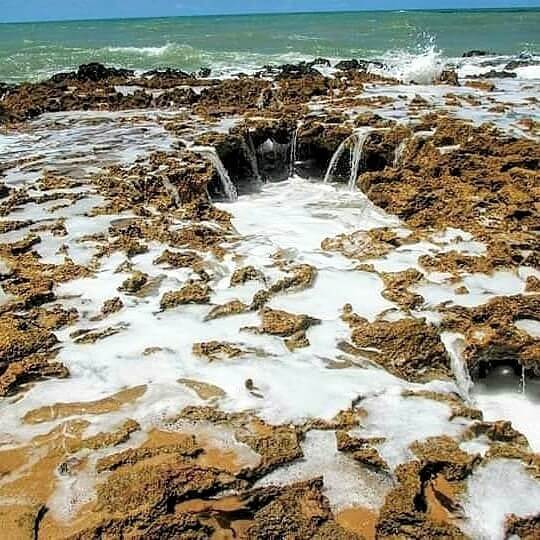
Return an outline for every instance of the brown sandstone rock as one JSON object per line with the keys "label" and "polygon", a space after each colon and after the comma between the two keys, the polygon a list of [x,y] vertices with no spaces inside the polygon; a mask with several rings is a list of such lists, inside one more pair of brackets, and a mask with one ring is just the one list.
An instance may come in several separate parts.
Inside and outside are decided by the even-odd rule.
{"label": "brown sandstone rock", "polygon": [[352,338],[355,345],[361,348],[376,348],[379,352],[375,359],[379,364],[392,373],[409,381],[422,382],[438,378],[446,379],[451,376],[450,359],[435,327],[426,323],[424,319],[412,319],[408,318],[393,322],[381,321],[370,323],[366,320],[360,319],[353,322],[353,331]]}
{"label": "brown sandstone rock", "polygon": [[230,284],[231,287],[241,285],[249,281],[255,281],[259,280],[264,281],[264,274],[252,266],[247,266],[236,270],[231,277]]}
{"label": "brown sandstone rock", "polygon": [[234,300],[225,304],[216,306],[212,308],[205,318],[205,321],[208,321],[230,316],[243,313],[249,310],[249,306],[238,300]]}
{"label": "brown sandstone rock", "polygon": [[540,340],[517,328],[514,323],[520,319],[531,319],[538,320],[540,311],[540,297],[536,295],[519,295],[511,297],[497,297],[482,305],[470,308],[455,306],[445,311],[444,327],[464,334],[466,344],[463,354],[473,375],[484,374],[488,371],[491,365],[516,362],[524,368],[540,375]]}
{"label": "brown sandstone rock", "polygon": [[103,316],[108,316],[117,312],[123,309],[124,305],[119,297],[115,297],[115,298],[108,300],[104,302],[101,308],[101,312]]}
{"label": "brown sandstone rock", "polygon": [[418,461],[412,461],[397,468],[395,472],[398,484],[387,496],[380,512],[379,520],[376,527],[377,533],[377,539],[395,540],[400,539],[409,540],[426,539],[463,540],[467,538],[456,526],[449,523],[433,521],[426,513],[427,508],[423,500],[423,487],[420,475],[422,467]]}
{"label": "brown sandstone rock", "polygon": [[225,343],[214,341],[210,342],[200,343],[193,344],[193,353],[198,356],[206,357],[208,360],[212,361],[224,358],[236,358],[247,353],[242,348],[231,343]]}
{"label": "brown sandstone rock", "polygon": [[67,368],[59,362],[50,362],[46,355],[35,354],[18,361],[10,363],[6,369],[0,375],[0,397],[4,397],[13,394],[23,385],[28,383],[50,378],[65,378],[69,376],[69,372]]}
{"label": "brown sandstone rock", "polygon": [[264,308],[261,313],[262,322],[261,331],[268,334],[284,337],[290,337],[300,332],[304,332],[314,325],[320,324],[320,320],[304,315],[294,315],[283,311],[275,310],[268,308]]}
{"label": "brown sandstone rock", "polygon": [[160,305],[162,310],[173,309],[181,305],[192,304],[207,304],[210,300],[211,289],[204,283],[193,282],[186,285],[178,291],[173,291],[165,293],[162,298]]}
{"label": "brown sandstone rock", "polygon": [[49,350],[55,346],[58,341],[54,334],[38,325],[21,317],[6,314],[0,317],[0,370],[4,370],[10,363],[21,359],[31,354]]}
{"label": "brown sandstone rock", "polygon": [[149,277],[148,275],[139,271],[135,271],[131,277],[126,279],[122,284],[118,290],[129,294],[133,294],[137,293],[148,283]]}

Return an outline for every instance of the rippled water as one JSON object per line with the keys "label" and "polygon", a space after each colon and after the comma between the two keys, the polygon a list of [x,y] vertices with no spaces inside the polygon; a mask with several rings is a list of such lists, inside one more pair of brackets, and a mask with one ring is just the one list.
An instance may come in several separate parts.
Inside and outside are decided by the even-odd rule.
{"label": "rippled water", "polygon": [[286,62],[323,56],[331,59],[357,57],[381,59],[404,64],[431,47],[447,58],[461,57],[463,52],[472,49],[482,49],[508,57],[524,53],[534,54],[540,52],[540,9],[384,12],[192,17],[153,19],[14,24],[0,24],[0,80],[17,81],[38,79],[59,71],[73,68],[91,60],[138,69],[148,69],[161,66],[174,66],[191,72],[207,65],[221,74],[256,69],[269,62]]}

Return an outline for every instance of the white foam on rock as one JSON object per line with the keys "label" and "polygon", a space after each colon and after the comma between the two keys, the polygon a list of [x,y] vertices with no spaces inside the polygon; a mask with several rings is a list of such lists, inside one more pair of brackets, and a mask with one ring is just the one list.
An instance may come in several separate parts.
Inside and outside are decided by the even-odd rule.
{"label": "white foam on rock", "polygon": [[351,434],[366,438],[377,437],[385,437],[386,441],[377,446],[381,457],[393,468],[415,457],[409,447],[414,442],[441,435],[456,436],[460,435],[469,423],[462,419],[449,420],[452,414],[449,405],[439,402],[420,397],[404,397],[398,389],[394,388],[380,395],[369,397],[361,401],[359,406],[368,413],[367,418],[363,420],[362,426],[351,431]]}
{"label": "white foam on rock", "polygon": [[521,517],[535,516],[540,510],[540,483],[528,475],[522,462],[501,459],[490,462],[474,471],[466,483],[466,493],[462,500],[463,514],[463,530],[476,540],[501,540],[505,539],[504,528],[505,518],[511,514]]}
{"label": "white foam on rock", "polygon": [[312,316],[325,320],[334,320],[338,318],[344,305],[350,303],[356,313],[371,320],[385,310],[395,308],[394,304],[383,298],[381,294],[384,288],[382,280],[375,274],[366,272],[326,269],[319,272],[313,287],[300,292],[277,297],[270,302],[270,306],[274,308],[292,312],[304,312]]}
{"label": "white foam on rock", "polygon": [[507,376],[492,374],[486,380],[477,382],[473,388],[472,395],[476,407],[482,411],[486,421],[495,421],[504,420],[511,421],[514,428],[526,436],[533,451],[540,452],[540,432],[537,419],[540,401],[540,382],[534,379],[525,380],[525,386],[523,390],[523,382],[509,367]]}
{"label": "white foam on rock", "polygon": [[521,330],[527,333],[531,336],[536,338],[540,338],[540,321],[531,319],[522,319],[514,322],[515,326]]}
{"label": "white foam on rock", "polygon": [[[79,111],[44,114],[30,123],[31,135],[24,133],[5,136],[0,140],[0,145],[4,146],[2,158],[14,162],[15,167],[7,171],[5,181],[7,185],[33,184],[41,175],[44,169],[73,177],[85,177],[109,165],[120,163],[132,163],[136,159],[158,150],[166,151],[172,149],[172,139],[168,132],[156,121],[158,115],[163,116],[167,114],[160,111],[84,112]],[[17,160],[23,160],[21,165],[17,164]]]}
{"label": "white foam on rock", "polygon": [[[222,261],[205,254],[205,262],[212,276],[211,306],[181,306],[161,313],[159,302],[164,292],[178,289],[197,275],[190,269],[176,269],[152,263],[169,246],[149,241],[149,252],[132,258],[133,266],[157,280],[156,290],[141,298],[117,291],[130,272],[114,273],[126,257],[119,252],[102,259],[95,276],[62,284],[55,289],[60,302],[66,307],[76,307],[83,318],[72,327],[56,332],[63,345],[58,357],[71,371],[70,379],[44,381],[16,399],[0,400],[0,441],[26,441],[53,428],[65,419],[30,426],[20,421],[26,412],[57,402],[93,401],[141,384],[149,386],[143,396],[113,413],[84,416],[92,422],[84,436],[110,431],[128,417],[140,422],[143,434],[135,434],[127,444],[139,444],[143,435],[187,406],[209,404],[177,380],[185,378],[218,386],[225,394],[211,403],[228,412],[252,411],[270,424],[301,423],[314,418],[329,420],[358,399],[368,414],[363,426],[351,431],[354,436],[387,438],[377,449],[392,468],[414,457],[409,447],[414,441],[440,435],[459,436],[469,423],[463,419],[450,420],[449,405],[424,398],[402,397],[403,389],[468,394],[469,386],[465,371],[460,372],[458,336],[446,334],[442,338],[451,353],[459,388],[451,381],[435,381],[424,385],[408,384],[376,366],[344,361],[345,369],[329,369],[344,358],[338,342],[350,339],[351,330],[340,318],[342,306],[350,302],[355,312],[372,321],[386,310],[385,320],[397,320],[404,314],[382,297],[382,280],[373,273],[355,271],[356,261],[321,249],[323,239],[384,226],[405,232],[401,221],[376,208],[367,198],[336,187],[294,177],[282,183],[265,185],[260,191],[219,207],[231,213],[238,235],[226,243],[231,252]],[[113,113],[87,112],[44,115],[31,123],[31,134],[0,134],[1,156],[14,164],[4,179],[9,186],[33,186],[45,167],[81,179],[113,163],[130,163],[156,150],[170,150],[172,142],[161,121],[175,116],[159,110]],[[516,121],[533,115],[536,106],[523,100],[527,92],[533,95],[539,84],[532,79],[526,91],[520,81],[497,81],[497,89],[488,96],[481,91],[465,87],[451,89],[459,98],[473,94],[481,106],[447,107],[444,102],[448,87],[427,85],[441,67],[434,49],[410,63],[401,63],[402,79],[427,83],[413,86],[365,85],[366,97],[391,96],[395,102],[377,108],[377,114],[403,122],[416,113],[409,110],[410,100],[420,93],[434,106],[477,123],[489,121],[511,133]],[[229,288],[230,274],[241,265],[254,264],[273,283],[288,273],[272,258],[278,251],[291,264],[313,264],[319,273],[311,289],[276,295],[268,302],[272,308],[319,317],[323,322],[307,331],[311,346],[291,353],[285,346],[282,338],[242,331],[260,324],[259,313],[248,313],[204,323],[204,319],[211,307],[237,298],[246,303],[266,284],[253,281],[239,287]],[[260,483],[286,483],[324,475],[327,496],[336,510],[358,505],[378,509],[392,483],[337,451],[334,432],[311,431],[302,444],[306,459],[277,470]],[[495,490],[508,479],[519,511],[530,511],[524,499],[538,493],[516,464],[504,462],[495,470],[489,465],[472,476],[465,508],[472,537],[499,538],[501,518],[511,505]],[[424,295],[428,304],[414,314],[439,323],[438,303],[448,300],[464,306],[478,305],[495,296],[523,293],[526,277],[540,273],[522,267],[516,275],[507,272],[463,276],[468,295],[455,295],[455,286],[447,286],[448,274],[428,273],[428,282],[414,289]],[[113,220],[132,215],[88,217],[90,209],[104,202],[101,196],[92,194],[68,207],[50,212],[60,201],[22,206],[9,217],[40,221],[66,217],[68,255],[78,264],[88,264],[96,250],[93,242],[78,243],[80,237],[107,231]],[[535,381],[526,381],[525,395],[515,389],[475,386],[471,395],[488,420],[508,419],[529,438],[533,450],[540,451],[536,422],[540,394]],[[448,229],[426,241],[399,247],[381,259],[370,261],[378,271],[395,272],[419,267],[418,257],[453,250],[472,255],[484,255],[486,247],[462,230]],[[51,504],[56,508],[75,508],[92,489],[92,480],[84,474],[80,478],[62,477]],[[209,361],[192,354],[193,343],[212,340],[233,342],[254,351],[232,360]],[[121,333],[93,344],[77,345],[69,335],[78,329],[120,328]],[[36,249],[45,262],[59,262],[59,240],[44,232]],[[119,295],[126,308],[102,321],[90,321],[105,301]],[[209,437],[224,448],[240,449],[232,434],[208,427]],[[199,132],[210,129],[226,132],[240,120],[227,118],[214,125],[198,126]],[[485,453],[488,443],[481,438],[461,444],[466,451]],[[488,110],[502,101],[513,103],[513,114],[497,114]],[[524,320],[516,325],[532,335],[538,335],[537,322]],[[16,241],[29,231],[23,230],[2,235],[2,241]],[[251,392],[246,388],[246,379],[251,379],[258,390]],[[161,348],[150,355],[142,354],[151,347]],[[185,122],[192,128],[198,123],[194,118]],[[259,459],[247,450],[246,459]],[[312,108],[325,109],[324,101]],[[185,137],[195,137],[195,129]]]}
{"label": "white foam on rock", "polygon": [[208,444],[212,447],[225,452],[234,452],[242,466],[255,468],[261,463],[261,456],[253,450],[247,444],[239,442],[236,438],[234,429],[223,425],[217,426],[209,422],[192,422],[180,420],[172,423],[165,422],[161,427],[167,431],[179,432],[185,435],[192,435],[196,437],[198,443],[204,446]]}
{"label": "white foam on rock", "polygon": [[275,485],[287,485],[292,483],[314,479],[322,476],[324,481],[324,488],[323,493],[327,496],[334,511],[338,511],[353,507],[361,507],[376,510],[382,506],[385,497],[392,486],[392,481],[388,476],[380,474],[360,465],[347,455],[337,450],[336,445],[335,433],[331,431],[309,431],[301,445],[304,455],[301,460],[278,469],[266,476],[258,482],[255,487]]}
{"label": "white foam on rock", "polygon": [[[512,272],[508,271],[496,271],[492,275],[478,274],[465,275],[460,284],[438,283],[432,281],[414,286],[410,289],[424,297],[428,306],[436,306],[442,303],[446,302],[465,307],[472,307],[487,303],[490,300],[498,296],[505,295],[511,296],[523,293],[525,289],[525,281]],[[462,285],[468,289],[468,294],[456,294],[456,288]]]}

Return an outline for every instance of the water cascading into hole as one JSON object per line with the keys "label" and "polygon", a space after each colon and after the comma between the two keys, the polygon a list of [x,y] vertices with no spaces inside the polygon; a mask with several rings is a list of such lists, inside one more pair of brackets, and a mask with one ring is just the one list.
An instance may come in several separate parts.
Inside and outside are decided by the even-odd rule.
{"label": "water cascading into hole", "polygon": [[224,194],[229,201],[234,201],[238,199],[238,194],[236,188],[232,182],[228,173],[228,172],[214,147],[208,146],[194,146],[190,148],[192,151],[201,155],[209,160],[215,168],[220,178],[220,179]]}
{"label": "water cascading into hole", "polygon": [[463,337],[459,334],[447,332],[443,332],[441,335],[441,339],[449,355],[451,363],[451,369],[461,396],[466,402],[469,401],[471,391],[474,385],[469,372],[466,362],[461,353],[463,348]]}
{"label": "water cascading into hole", "polygon": [[261,176],[259,170],[258,161],[256,155],[256,153],[251,135],[247,133],[245,138],[242,138],[242,147],[251,167],[253,176],[255,177],[258,182],[261,182]]}
{"label": "water cascading into hole", "polygon": [[298,125],[294,131],[291,143],[290,153],[289,168],[289,175],[290,177],[294,175],[296,162],[297,158],[297,144],[299,132],[301,125]]}
{"label": "water cascading into hole", "polygon": [[355,136],[351,135],[340,144],[332,157],[326,172],[324,179],[324,183],[329,183],[333,175],[333,172],[336,167],[338,162],[346,148],[349,143],[353,140]]}
{"label": "water cascading into hole", "polygon": [[336,167],[344,151],[349,147],[351,154],[351,162],[348,186],[352,192],[355,188],[360,166],[362,161],[364,148],[367,141],[373,132],[383,130],[368,126],[364,126],[357,129],[346,139],[342,142],[332,157],[324,178],[324,183],[330,182],[333,176]]}

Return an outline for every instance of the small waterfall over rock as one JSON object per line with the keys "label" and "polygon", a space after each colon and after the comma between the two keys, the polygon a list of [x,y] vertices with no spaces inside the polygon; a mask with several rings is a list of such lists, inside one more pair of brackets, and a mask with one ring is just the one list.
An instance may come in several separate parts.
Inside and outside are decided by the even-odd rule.
{"label": "small waterfall over rock", "polygon": [[413,139],[419,139],[424,140],[428,139],[434,135],[435,134],[435,130],[421,130],[423,131],[418,131],[413,134]]}
{"label": "small waterfall over rock", "polygon": [[470,401],[470,395],[473,385],[466,363],[460,353],[460,346],[462,342],[462,335],[449,332],[443,332],[441,335],[441,339],[449,355],[451,362],[451,368],[455,378],[461,397],[466,401]]}
{"label": "small waterfall over rock", "polygon": [[298,125],[294,131],[290,147],[289,176],[293,176],[295,171],[295,167],[297,158],[297,146],[299,131],[302,125]]}
{"label": "small waterfall over rock", "polygon": [[261,176],[259,170],[258,162],[257,158],[256,153],[251,135],[248,132],[245,137],[242,141],[242,146],[246,156],[250,164],[252,171],[253,175],[257,181],[261,182]]}
{"label": "small waterfall over rock", "polygon": [[354,190],[360,167],[362,160],[364,147],[370,135],[375,131],[381,130],[368,126],[363,126],[355,130],[348,138],[343,141],[337,149],[332,158],[329,165],[324,178],[324,183],[330,182],[333,176],[336,167],[342,155],[346,149],[350,149],[351,157],[350,173],[348,185],[350,190]]}
{"label": "small waterfall over rock", "polygon": [[222,187],[225,195],[229,201],[234,201],[238,199],[238,194],[236,188],[232,182],[229,175],[218,154],[214,147],[208,146],[194,146],[190,148],[192,151],[201,155],[209,160],[215,168],[220,178]]}

